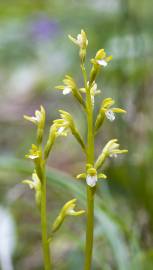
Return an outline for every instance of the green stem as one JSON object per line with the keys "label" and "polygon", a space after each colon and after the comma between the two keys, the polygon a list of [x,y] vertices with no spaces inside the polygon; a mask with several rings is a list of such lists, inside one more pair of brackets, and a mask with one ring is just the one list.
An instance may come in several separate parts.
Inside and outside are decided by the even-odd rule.
{"label": "green stem", "polygon": [[87,90],[87,77],[86,70],[84,64],[81,64],[81,68],[84,80],[85,87]]}
{"label": "green stem", "polygon": [[41,219],[42,237],[42,246],[43,250],[44,264],[44,269],[46,270],[50,270],[52,269],[51,264],[50,253],[49,248],[49,244],[47,230],[47,219],[46,202],[46,178],[45,171],[45,167],[44,165],[43,171],[44,171],[43,175],[42,184],[41,204]]}
{"label": "green stem", "polygon": [[[91,187],[87,185],[87,217],[86,234],[86,238],[85,257],[85,263],[84,270],[89,270],[91,269],[92,261],[93,240],[94,220],[94,198],[95,188]],[[93,122],[93,111],[90,93],[90,89],[88,87],[86,90],[87,95],[86,93],[87,119],[88,126],[87,149],[87,163],[94,165],[94,141]]]}

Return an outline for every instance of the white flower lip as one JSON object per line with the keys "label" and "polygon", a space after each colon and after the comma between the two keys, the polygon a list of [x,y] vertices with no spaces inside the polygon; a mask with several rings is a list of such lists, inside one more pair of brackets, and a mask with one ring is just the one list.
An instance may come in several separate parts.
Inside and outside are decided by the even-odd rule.
{"label": "white flower lip", "polygon": [[40,122],[41,120],[41,112],[37,111],[36,110],[35,116],[36,114],[35,120],[36,118],[37,122]]}
{"label": "white flower lip", "polygon": [[111,158],[114,158],[112,157],[117,158],[117,154],[115,153],[113,153],[109,155]]}
{"label": "white flower lip", "polygon": [[38,155],[29,155],[30,160],[31,159],[35,159],[39,157]]}
{"label": "white flower lip", "polygon": [[96,185],[97,179],[97,175],[91,176],[92,175],[87,175],[86,180],[87,184],[92,187],[94,187]]}
{"label": "white flower lip", "polygon": [[70,93],[71,92],[71,88],[69,87],[65,87],[63,90],[63,95],[66,95]]}
{"label": "white flower lip", "polygon": [[57,133],[58,131],[58,135],[60,135],[65,129],[66,128],[62,126],[58,129]]}
{"label": "white flower lip", "polygon": [[105,67],[105,65],[106,67],[108,63],[103,59],[99,59],[101,60],[97,60],[97,63],[100,65]]}
{"label": "white flower lip", "polygon": [[41,120],[41,114],[42,113],[38,112],[35,114],[36,115],[31,117],[32,120],[37,122],[38,124]]}
{"label": "white flower lip", "polygon": [[108,120],[110,120],[112,123],[115,119],[115,115],[114,112],[110,109],[111,110],[107,110],[105,113],[106,116]]}
{"label": "white flower lip", "polygon": [[82,46],[83,42],[82,35],[80,34],[78,34],[77,38],[77,42],[79,46]]}

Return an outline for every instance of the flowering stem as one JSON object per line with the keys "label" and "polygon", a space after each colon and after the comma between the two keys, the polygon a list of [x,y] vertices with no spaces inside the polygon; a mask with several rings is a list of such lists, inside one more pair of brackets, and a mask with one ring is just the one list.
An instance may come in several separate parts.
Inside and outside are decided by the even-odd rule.
{"label": "flowering stem", "polygon": [[49,244],[47,230],[47,221],[46,204],[46,181],[45,168],[43,168],[43,173],[42,186],[41,209],[41,219],[42,237],[42,246],[43,250],[44,264],[44,269],[46,270],[50,270],[52,269],[51,264],[50,253],[49,248]]}
{"label": "flowering stem", "polygon": [[[86,238],[85,257],[85,263],[84,270],[90,270],[91,268],[92,260],[93,240],[94,219],[94,198],[95,188],[91,187],[87,185],[87,217],[86,234]],[[91,88],[87,87],[86,92],[86,96],[87,116],[88,129],[87,146],[87,163],[94,165],[94,141],[93,122],[93,111],[90,93],[90,89]]]}

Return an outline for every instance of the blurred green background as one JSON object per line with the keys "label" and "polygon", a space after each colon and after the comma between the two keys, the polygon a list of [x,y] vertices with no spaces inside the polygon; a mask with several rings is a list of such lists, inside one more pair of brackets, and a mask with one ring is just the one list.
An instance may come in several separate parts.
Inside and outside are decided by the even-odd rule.
{"label": "blurred green background", "polygon": [[[81,86],[82,78],[79,66],[78,50],[67,38],[68,34],[77,35],[82,27],[87,33],[89,42],[87,60],[93,57],[99,48],[105,48],[106,52],[113,55],[113,60],[98,78],[98,86],[102,91],[102,95],[96,100],[97,108],[102,98],[111,97],[115,99],[117,105],[125,108],[128,112],[126,116],[117,117],[113,123],[106,121],[97,138],[96,151],[97,155],[106,142],[113,138],[118,138],[122,147],[129,149],[128,155],[114,160],[109,160],[105,165],[104,170],[109,180],[98,183],[95,211],[95,234],[93,270],[153,270],[153,130],[152,126],[153,112],[153,77],[152,73],[153,65],[153,18],[152,14],[153,4],[151,0],[75,0],[71,1],[47,0],[0,0],[0,7],[0,204],[0,239],[4,238],[0,245],[0,261],[2,270],[38,270],[42,269],[41,239],[39,221],[39,214],[35,207],[33,193],[21,184],[21,180],[31,177],[32,167],[24,158],[31,144],[35,142],[35,127],[23,120],[23,114],[32,115],[41,104],[47,109],[47,122],[46,135],[53,119],[58,117],[58,109],[64,109],[72,113],[83,136],[86,135],[86,120],[79,106],[71,96],[64,96],[53,88],[60,84],[65,74],[72,74]],[[58,139],[54,148],[48,164],[48,217],[50,225],[56,216],[63,203],[75,196],[78,200],[80,208],[85,207],[85,185],[76,181],[73,177],[83,170],[85,163],[85,158],[75,140],[70,136],[66,138]],[[82,269],[85,234],[85,218],[79,217],[75,219],[71,218],[64,223],[53,242],[52,248],[54,269],[61,270]],[[9,224],[8,232],[3,233],[7,227],[5,223],[8,218]],[[13,268],[6,266],[11,257]]]}

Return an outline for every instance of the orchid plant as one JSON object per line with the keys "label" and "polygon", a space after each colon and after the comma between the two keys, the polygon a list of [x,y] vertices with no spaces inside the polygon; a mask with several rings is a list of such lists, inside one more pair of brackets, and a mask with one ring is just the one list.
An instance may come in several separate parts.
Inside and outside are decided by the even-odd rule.
{"label": "orchid plant", "polygon": [[105,68],[112,59],[112,56],[107,56],[105,50],[101,49],[96,53],[95,57],[91,59],[91,69],[89,75],[87,74],[85,64],[88,41],[85,31],[81,29],[81,33],[75,38],[70,35],[68,37],[79,49],[80,65],[84,83],[83,87],[79,87],[71,75],[66,75],[63,81],[63,84],[56,87],[56,89],[62,91],[63,95],[72,94],[82,108],[87,120],[87,137],[85,140],[80,133],[71,114],[63,110],[59,110],[60,118],[55,120],[50,128],[48,139],[44,147],[42,145],[44,133],[45,119],[45,109],[41,106],[40,111],[36,111],[34,116],[25,116],[25,118],[37,126],[37,137],[36,144],[33,144],[31,149],[26,157],[30,159],[34,162],[35,168],[32,176],[32,180],[24,180],[23,183],[29,184],[29,187],[35,190],[35,196],[37,205],[40,211],[42,230],[42,242],[44,257],[45,270],[51,270],[52,266],[50,258],[49,246],[54,233],[57,231],[64,221],[66,216],[70,215],[75,216],[81,215],[86,211],[75,211],[76,199],[71,200],[64,205],[52,226],[51,234],[48,233],[47,228],[46,197],[46,163],[54,143],[59,136],[66,136],[70,133],[72,134],[79,144],[86,158],[86,166],[81,174],[76,175],[76,179],[85,179],[87,195],[87,206],[86,217],[87,215],[86,230],[85,259],[84,270],[90,270],[92,266],[93,236],[94,236],[94,199],[96,191],[96,187],[98,179],[106,179],[107,177],[101,169],[106,159],[110,157],[117,157],[117,155],[127,153],[127,150],[121,150],[117,139],[112,139],[108,141],[97,158],[95,158],[95,138],[97,133],[100,129],[105,120],[114,121],[117,113],[126,113],[126,111],[120,108],[113,107],[115,101],[110,97],[103,99],[97,115],[94,119],[95,101],[95,96],[101,93],[97,86],[96,79],[101,69]]}

